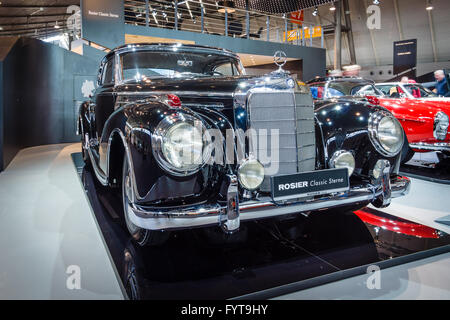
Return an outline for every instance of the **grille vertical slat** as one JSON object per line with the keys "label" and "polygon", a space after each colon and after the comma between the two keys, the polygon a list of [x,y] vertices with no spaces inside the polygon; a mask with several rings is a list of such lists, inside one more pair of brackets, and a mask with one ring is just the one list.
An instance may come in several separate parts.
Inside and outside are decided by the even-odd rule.
{"label": "grille vertical slat", "polygon": [[278,171],[272,174],[268,174],[261,188],[262,191],[270,191],[270,175],[290,174],[294,173],[314,170],[315,166],[315,145],[314,122],[314,111],[312,99],[308,94],[296,94],[289,92],[260,92],[251,94],[248,102],[250,117],[250,127],[258,132],[262,129],[267,130],[268,137],[267,144],[265,148],[259,144],[257,148],[257,158],[264,163],[267,171],[270,165],[264,162],[264,158],[261,158],[261,153],[272,157],[271,150],[271,129],[279,129],[279,148]]}

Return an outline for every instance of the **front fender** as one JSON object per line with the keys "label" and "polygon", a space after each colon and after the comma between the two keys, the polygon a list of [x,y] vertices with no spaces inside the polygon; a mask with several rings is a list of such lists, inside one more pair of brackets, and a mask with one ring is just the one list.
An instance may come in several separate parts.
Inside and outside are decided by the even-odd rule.
{"label": "front fender", "polygon": [[374,147],[369,137],[368,130],[368,125],[371,114],[386,108],[372,105],[366,102],[349,100],[331,100],[320,103],[315,110],[315,114],[323,137],[323,145],[325,157],[325,163],[329,168],[329,161],[334,153],[339,150],[346,150],[352,152],[355,158],[355,174],[366,177],[369,176],[377,160],[382,159],[386,159],[391,163],[391,167],[394,168],[399,156],[388,158],[381,155]]}
{"label": "front fender", "polygon": [[175,200],[179,201],[185,199],[202,197],[214,190],[208,187],[209,181],[208,177],[211,173],[210,167],[206,166],[198,172],[192,175],[184,177],[172,176],[162,169],[153,155],[152,137],[159,122],[164,118],[179,112],[190,112],[181,108],[172,108],[158,101],[146,101],[139,103],[134,103],[118,108],[106,123],[103,136],[108,137],[108,172],[109,180],[121,178],[121,170],[120,159],[116,159],[122,154],[118,151],[117,143],[121,143],[130,165],[134,188],[134,201],[140,203],[168,203]]}

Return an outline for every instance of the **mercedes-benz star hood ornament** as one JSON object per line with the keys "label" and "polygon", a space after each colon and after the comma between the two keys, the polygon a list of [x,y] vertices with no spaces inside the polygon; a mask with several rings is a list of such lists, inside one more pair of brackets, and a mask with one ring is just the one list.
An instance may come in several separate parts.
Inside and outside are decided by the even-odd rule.
{"label": "mercedes-benz star hood ornament", "polygon": [[286,64],[287,60],[287,56],[285,52],[283,51],[276,51],[274,55],[274,63],[279,67],[277,71],[275,72],[283,73],[287,73],[282,67]]}

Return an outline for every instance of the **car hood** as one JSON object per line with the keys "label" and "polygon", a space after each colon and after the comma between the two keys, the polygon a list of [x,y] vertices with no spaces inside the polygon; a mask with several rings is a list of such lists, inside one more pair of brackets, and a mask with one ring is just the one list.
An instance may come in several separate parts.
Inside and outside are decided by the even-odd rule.
{"label": "car hood", "polygon": [[240,83],[253,82],[254,76],[233,76],[231,77],[201,77],[152,79],[149,82],[139,81],[128,82],[120,85],[115,88],[116,92],[127,92],[139,94],[141,92],[163,92],[179,94],[181,95],[189,93],[204,93],[206,92],[212,95],[215,93],[224,94],[230,94],[235,92]]}
{"label": "car hood", "polygon": [[446,112],[445,113],[450,116],[450,99],[435,98],[411,99],[404,98],[400,99],[386,99],[380,98],[380,104],[388,109],[398,118],[407,120],[422,121],[426,121],[434,119],[435,116],[438,111]]}

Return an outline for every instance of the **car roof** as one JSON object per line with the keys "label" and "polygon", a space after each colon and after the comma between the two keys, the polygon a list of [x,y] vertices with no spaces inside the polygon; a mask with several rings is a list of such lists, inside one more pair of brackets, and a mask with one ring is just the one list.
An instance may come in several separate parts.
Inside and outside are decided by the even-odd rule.
{"label": "car roof", "polygon": [[224,54],[233,56],[238,59],[240,57],[235,53],[226,49],[216,47],[201,45],[192,44],[174,43],[131,43],[129,44],[122,45],[113,49],[106,55],[104,59],[107,59],[113,55],[117,52],[127,51],[128,49],[131,50],[138,48],[143,48],[147,47],[157,49],[171,49],[175,47],[182,48],[193,48],[209,50],[215,51],[218,53],[224,53]]}

